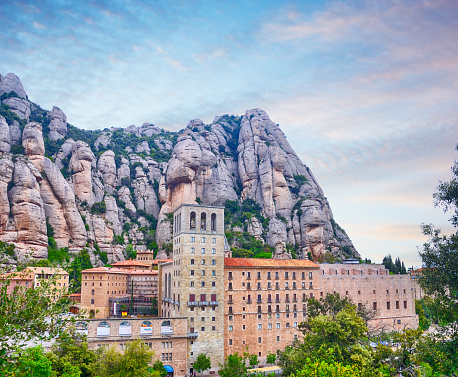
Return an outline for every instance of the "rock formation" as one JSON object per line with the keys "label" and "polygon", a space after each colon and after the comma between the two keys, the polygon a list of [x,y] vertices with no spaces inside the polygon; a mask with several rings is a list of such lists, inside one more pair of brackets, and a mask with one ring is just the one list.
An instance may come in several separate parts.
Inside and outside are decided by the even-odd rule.
{"label": "rock formation", "polygon": [[226,231],[235,235],[231,242],[235,246],[254,245],[274,253],[281,245],[285,254],[305,258],[309,252],[315,259],[329,252],[338,257],[358,256],[349,238],[334,220],[329,204],[311,171],[302,163],[289,144],[279,126],[261,109],[247,110],[243,116],[217,116],[210,125],[198,119],[191,120],[182,131],[175,133],[163,130],[151,124],[93,131],[70,132],[65,114],[57,107],[47,112],[29,101],[20,81],[13,73],[0,77],[0,86],[6,117],[0,117],[0,240],[16,243],[19,258],[34,248],[36,257],[45,257],[51,230],[57,247],[68,247],[70,252],[77,252],[84,247],[90,248],[94,261],[106,252],[109,260],[122,260],[126,243],[132,243],[139,249],[159,247],[160,255],[169,250],[171,239],[170,213],[182,203],[200,203],[208,205],[231,205],[235,212],[227,215]]}

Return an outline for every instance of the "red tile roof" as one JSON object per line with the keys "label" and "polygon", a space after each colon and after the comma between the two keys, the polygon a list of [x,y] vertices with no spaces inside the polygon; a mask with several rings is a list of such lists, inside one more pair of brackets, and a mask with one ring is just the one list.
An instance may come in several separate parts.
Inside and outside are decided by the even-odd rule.
{"label": "red tile roof", "polygon": [[150,267],[150,265],[136,260],[124,260],[126,261],[115,262],[117,263],[113,263],[110,265],[114,267],[133,266]]}
{"label": "red tile roof", "polygon": [[97,268],[87,269],[82,271],[82,273],[112,273],[125,274],[129,274],[130,271],[128,270],[118,268],[100,267],[95,267]]}
{"label": "red tile roof", "polygon": [[275,268],[282,267],[299,268],[297,267],[319,268],[319,265],[309,260],[303,260],[291,259],[287,260],[275,259],[253,258],[225,258],[224,261],[225,266],[230,267],[270,267]]}

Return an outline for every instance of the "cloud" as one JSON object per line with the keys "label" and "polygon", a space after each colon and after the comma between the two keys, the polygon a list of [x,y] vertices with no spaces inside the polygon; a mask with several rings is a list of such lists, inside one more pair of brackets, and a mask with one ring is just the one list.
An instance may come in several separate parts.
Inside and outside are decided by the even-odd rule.
{"label": "cloud", "polygon": [[46,26],[36,21],[35,22],[34,20],[33,25],[36,29],[42,30],[46,29]]}

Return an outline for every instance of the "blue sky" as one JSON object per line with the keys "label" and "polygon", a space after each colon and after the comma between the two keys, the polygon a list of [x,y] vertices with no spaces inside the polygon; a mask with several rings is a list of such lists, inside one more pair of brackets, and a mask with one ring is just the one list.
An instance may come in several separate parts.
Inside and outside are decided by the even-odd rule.
{"label": "blue sky", "polygon": [[66,113],[70,123],[83,128],[93,129],[150,122],[169,130],[180,130],[190,119],[199,118],[209,123],[215,115],[244,113],[246,109],[262,107],[282,129],[302,161],[312,169],[330,202],[336,220],[347,232],[361,254],[379,262],[388,253],[402,258],[409,265],[420,265],[416,247],[425,242],[418,225],[431,222],[449,231],[448,215],[433,207],[432,194],[440,179],[450,179],[449,169],[457,155],[453,148],[458,142],[458,22],[458,3],[452,0],[334,1],[16,1],[0,1],[0,74],[13,72],[19,76],[31,100],[48,109],[56,105]]}

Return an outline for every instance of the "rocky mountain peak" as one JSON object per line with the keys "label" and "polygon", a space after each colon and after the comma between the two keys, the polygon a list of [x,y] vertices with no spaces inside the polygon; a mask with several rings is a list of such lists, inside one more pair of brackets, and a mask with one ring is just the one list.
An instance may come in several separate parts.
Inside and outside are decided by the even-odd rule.
{"label": "rocky mountain peak", "polygon": [[0,123],[0,240],[15,243],[19,257],[32,248],[40,258],[58,248],[76,253],[86,247],[94,264],[125,259],[131,247],[166,252],[171,250],[171,213],[182,203],[226,205],[226,232],[235,256],[266,256],[271,254],[278,243],[285,243],[288,254],[301,258],[311,256],[316,259],[328,254],[338,258],[358,255],[347,235],[335,222],[328,202],[310,169],[303,164],[287,141],[283,132],[262,109],[247,110],[243,116],[226,115],[216,116],[210,125],[194,118],[179,133],[163,130],[146,121],[143,125],[92,131],[82,130],[68,123],[65,114],[57,107],[47,111],[30,102],[16,75],[0,76],[2,92]]}

